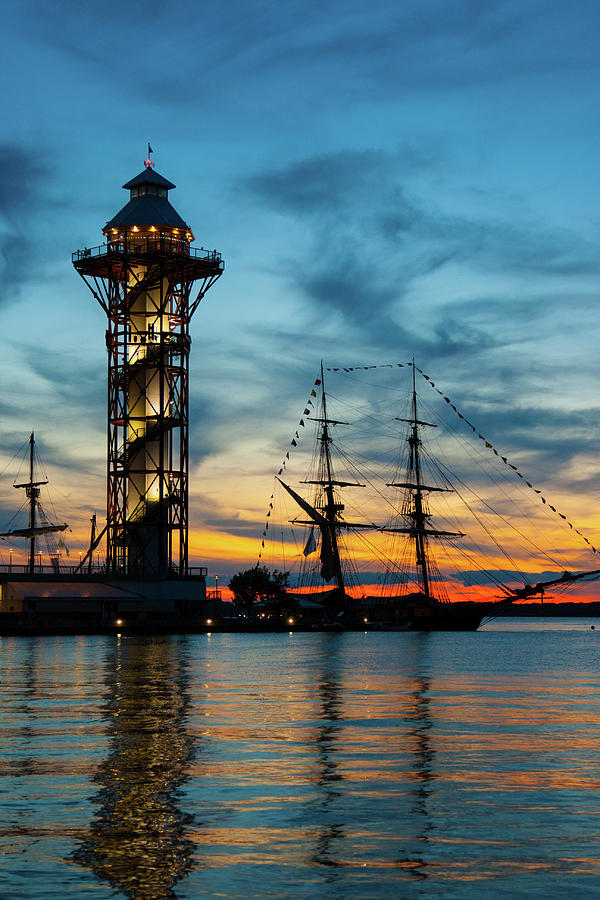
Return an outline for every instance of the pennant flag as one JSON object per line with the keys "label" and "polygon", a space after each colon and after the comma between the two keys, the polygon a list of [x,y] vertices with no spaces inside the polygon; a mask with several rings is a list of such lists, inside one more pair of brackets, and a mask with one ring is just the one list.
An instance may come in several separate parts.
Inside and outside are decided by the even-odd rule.
{"label": "pennant flag", "polygon": [[305,427],[305,424],[303,419],[301,419],[298,426]]}
{"label": "pennant flag", "polygon": [[280,468],[278,472],[278,475],[282,474],[283,470],[283,468]]}
{"label": "pennant flag", "polygon": [[313,389],[310,396],[312,397],[316,397],[317,395],[316,396],[316,391]]}
{"label": "pennant flag", "polygon": [[296,447],[297,445],[297,443],[295,439],[292,439],[291,444],[292,446]]}
{"label": "pennant flag", "polygon": [[267,518],[270,517],[271,514],[271,510],[269,510],[266,515],[267,515]]}
{"label": "pennant flag", "polygon": [[289,460],[289,450],[286,454],[286,459]]}
{"label": "pennant flag", "polygon": [[316,386],[321,385],[321,380],[317,378],[314,383]]}
{"label": "pennant flag", "polygon": [[305,409],[303,415],[310,415],[311,412],[310,409],[306,408]]}
{"label": "pennant flag", "polygon": [[491,449],[492,447],[491,443],[490,443],[487,441],[485,441],[485,444],[486,448]]}
{"label": "pennant flag", "polygon": [[316,545],[316,541],[314,535],[314,527],[312,527],[309,534],[306,544],[303,551],[303,555],[306,557],[311,554],[315,552],[317,548]]}

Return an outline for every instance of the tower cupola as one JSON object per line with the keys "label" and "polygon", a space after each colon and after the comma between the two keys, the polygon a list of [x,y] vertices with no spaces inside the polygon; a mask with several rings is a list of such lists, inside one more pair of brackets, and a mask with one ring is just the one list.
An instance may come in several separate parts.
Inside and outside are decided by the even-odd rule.
{"label": "tower cupola", "polygon": [[103,233],[109,238],[117,234],[124,236],[132,232],[150,236],[175,237],[181,240],[193,241],[193,235],[190,228],[171,204],[168,198],[168,192],[176,186],[149,166],[122,186],[130,192],[130,201],[104,226]]}

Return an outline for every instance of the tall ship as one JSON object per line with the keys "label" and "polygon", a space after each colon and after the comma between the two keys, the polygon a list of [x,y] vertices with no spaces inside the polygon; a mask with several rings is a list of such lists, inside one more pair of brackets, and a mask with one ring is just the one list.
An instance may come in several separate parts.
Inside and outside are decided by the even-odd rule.
{"label": "tall ship", "polygon": [[[417,368],[413,362],[407,414],[390,418],[404,428],[405,436],[398,442],[402,460],[396,463],[394,478],[385,481],[361,470],[360,461],[352,457],[347,445],[338,444],[331,432],[350,423],[330,415],[323,364],[316,383],[320,391],[318,415],[310,415],[317,432],[309,476],[293,487],[289,478],[276,477],[277,482],[296,507],[289,520],[290,528],[309,530],[305,541],[299,538],[296,558],[300,563],[298,573],[294,573],[296,597],[301,605],[319,608],[321,623],[328,628],[379,627],[400,630],[475,630],[487,618],[506,613],[511,605],[522,600],[541,599],[581,581],[598,578],[600,570],[544,572],[542,577],[532,579],[530,573],[522,573],[513,559],[511,571],[488,570],[467,531],[448,527],[449,509],[460,523],[455,511],[466,494],[464,483],[458,490],[447,469],[431,456],[424,435],[440,426],[422,417],[416,385]],[[376,491],[376,506],[360,503],[363,509],[374,510],[373,521],[360,521],[356,515],[346,516],[346,492],[370,488]],[[453,566],[468,565],[456,598],[451,583],[438,566],[438,550]],[[486,586],[486,596],[469,597],[468,577]],[[435,515],[435,499],[446,498],[446,514],[441,525]],[[361,559],[375,585],[365,586],[357,557]],[[486,521],[485,528],[497,555],[504,553]],[[351,475],[339,475],[340,462]],[[454,590],[461,576],[454,574]],[[474,519],[485,517],[476,509]],[[374,578],[373,569],[378,565],[380,571]],[[497,458],[499,452],[486,442]],[[506,532],[506,516],[500,516]],[[372,442],[379,440],[373,429]],[[306,497],[307,485],[314,490]]]}

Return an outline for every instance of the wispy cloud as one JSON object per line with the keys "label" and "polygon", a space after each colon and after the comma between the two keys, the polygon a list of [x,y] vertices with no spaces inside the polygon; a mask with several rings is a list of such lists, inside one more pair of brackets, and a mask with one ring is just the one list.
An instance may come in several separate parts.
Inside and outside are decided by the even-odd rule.
{"label": "wispy cloud", "polygon": [[[495,215],[449,213],[420,198],[407,179],[405,163],[436,176],[441,164],[428,158],[419,160],[417,153],[402,148],[395,153],[374,150],[338,152],[305,159],[276,170],[258,173],[244,180],[243,188],[257,203],[306,226],[309,242],[279,260],[282,273],[313,305],[319,316],[337,314],[369,340],[388,346],[409,345],[426,354],[455,354],[474,347],[488,348],[508,340],[496,326],[501,318],[510,326],[501,298],[478,297],[468,301],[441,295],[431,336],[419,325],[411,295],[423,280],[452,266],[495,276],[556,276],[599,273],[600,265],[591,241],[564,229],[554,229],[528,215],[525,202],[520,223],[502,215],[501,202]],[[520,302],[520,318],[530,313],[526,298]]]}
{"label": "wispy cloud", "polygon": [[0,303],[14,298],[26,282],[39,275],[39,271],[31,266],[35,242],[31,236],[32,224],[44,201],[44,181],[48,173],[41,155],[15,143],[0,144],[0,279],[2,283]]}

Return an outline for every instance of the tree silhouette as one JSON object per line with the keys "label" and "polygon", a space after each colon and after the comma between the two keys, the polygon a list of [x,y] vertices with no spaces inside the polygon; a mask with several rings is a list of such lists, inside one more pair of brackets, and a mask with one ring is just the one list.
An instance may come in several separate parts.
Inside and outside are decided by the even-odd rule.
{"label": "tree silhouette", "polygon": [[256,566],[250,569],[240,572],[232,576],[228,586],[233,594],[233,602],[244,610],[251,617],[255,604],[259,602],[263,602],[276,608],[280,608],[286,594],[289,573],[276,570],[271,571],[265,566]]}

